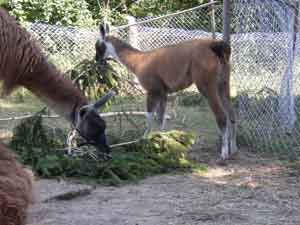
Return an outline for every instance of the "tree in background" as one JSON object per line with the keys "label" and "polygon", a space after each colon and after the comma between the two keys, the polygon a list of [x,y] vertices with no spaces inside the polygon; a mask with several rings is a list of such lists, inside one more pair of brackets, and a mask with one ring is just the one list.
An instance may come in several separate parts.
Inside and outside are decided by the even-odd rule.
{"label": "tree in background", "polygon": [[103,0],[105,1],[97,0],[85,0],[89,4],[89,8],[93,15],[93,18],[99,21],[101,21],[105,15],[109,15],[109,18],[113,24],[118,25],[121,23],[124,23],[125,16],[129,14],[138,18],[149,16],[154,16],[161,15],[174,12],[180,10],[182,10],[197,6],[197,5],[209,2],[209,0]]}
{"label": "tree in background", "polygon": [[210,0],[42,0],[0,0],[0,6],[7,9],[22,22],[36,22],[34,21],[44,22],[50,24],[56,24],[78,26],[92,26],[100,22],[105,16],[113,25],[118,25],[126,23],[125,16],[129,14],[138,18],[143,17],[161,15],[193,7],[207,2]]}
{"label": "tree in background", "polygon": [[128,12],[132,15],[136,17],[156,16],[171,13],[180,10],[182,10],[197,6],[201,4],[209,2],[209,0],[156,0],[142,0],[140,1],[135,1],[135,4],[130,4],[128,7]]}
{"label": "tree in background", "polygon": [[7,7],[10,11],[10,13],[16,17],[20,22],[34,22],[38,21],[50,24],[56,24],[78,26],[82,27],[85,26],[90,26],[96,24],[92,17],[92,12],[88,8],[88,3],[84,0],[43,0],[45,1],[37,0],[10,0]]}
{"label": "tree in background", "polygon": [[0,7],[2,7],[8,10],[9,10],[9,0],[0,0]]}

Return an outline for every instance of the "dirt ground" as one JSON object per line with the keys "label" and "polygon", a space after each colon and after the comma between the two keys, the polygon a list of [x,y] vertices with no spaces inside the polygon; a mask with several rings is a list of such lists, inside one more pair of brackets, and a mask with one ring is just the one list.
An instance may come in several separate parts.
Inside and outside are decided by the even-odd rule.
{"label": "dirt ground", "polygon": [[[300,225],[300,179],[282,166],[276,160],[269,157],[263,157],[243,149],[235,160],[230,161],[227,166],[219,166],[215,163],[218,153],[210,149],[194,149],[190,156],[200,162],[209,163],[209,168],[206,174],[191,174],[193,173],[163,175],[151,177],[136,184],[132,184],[119,187],[112,187],[81,185],[70,181],[39,180],[36,188],[37,202],[30,210],[29,224],[40,225],[203,225],[290,225]],[[69,192],[81,194],[77,197],[72,196],[68,199],[60,197]]]}

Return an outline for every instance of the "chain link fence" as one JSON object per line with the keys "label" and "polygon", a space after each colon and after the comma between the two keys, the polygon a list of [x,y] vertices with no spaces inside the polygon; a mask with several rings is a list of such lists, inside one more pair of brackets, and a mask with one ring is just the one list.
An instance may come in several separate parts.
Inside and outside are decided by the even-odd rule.
{"label": "chain link fence", "polygon": [[232,22],[233,32],[232,36],[233,48],[232,65],[233,63],[233,84],[237,91],[236,105],[240,120],[240,141],[258,148],[272,150],[273,152],[282,153],[289,157],[298,157],[300,152],[300,129],[298,116],[300,111],[299,87],[299,46],[299,3],[294,1],[272,0],[268,1],[258,0],[235,0],[233,7],[233,18]]}
{"label": "chain link fence", "polygon": [[[299,121],[300,107],[299,89],[300,67],[299,5],[296,1],[280,0],[233,0],[231,6],[232,75],[232,91],[234,98],[234,103],[239,119],[239,133],[238,140],[240,144],[253,146],[258,149],[270,150],[282,153],[292,157],[300,157],[300,125]],[[199,38],[214,37],[218,39],[222,39],[223,21],[223,6],[216,4],[208,4],[170,15],[154,18],[150,17],[136,20],[132,17],[128,18],[128,25],[115,27],[112,32],[136,48],[145,51],[191,39]],[[35,36],[50,59],[64,71],[66,71],[85,59],[92,59],[95,54],[94,46],[98,35],[98,28],[92,29],[80,29],[69,27],[50,26],[44,24],[36,23],[28,26],[28,30]],[[136,108],[136,104],[128,102],[128,109]],[[127,79],[133,79],[129,73]]]}
{"label": "chain link fence", "polygon": [[[222,15],[222,5],[204,4],[195,8],[156,18],[149,17],[136,20],[132,17],[128,17],[129,24],[126,26],[121,26],[114,30],[122,39],[127,41],[134,47],[143,51],[151,50],[160,47],[168,45],[176,44],[183,41],[192,39],[212,37],[214,33],[217,38],[222,38],[222,28],[223,24]],[[214,17],[214,26],[212,22]],[[213,28],[215,32],[212,32]]]}
{"label": "chain link fence", "polygon": [[32,33],[34,37],[38,42],[46,54],[52,62],[58,66],[61,70],[66,71],[73,68],[76,65],[84,60],[93,58],[95,54],[95,50],[94,46],[98,37],[98,29],[94,28],[83,28],[67,27],[56,25],[51,25],[40,23],[33,23],[27,25],[27,30]]}

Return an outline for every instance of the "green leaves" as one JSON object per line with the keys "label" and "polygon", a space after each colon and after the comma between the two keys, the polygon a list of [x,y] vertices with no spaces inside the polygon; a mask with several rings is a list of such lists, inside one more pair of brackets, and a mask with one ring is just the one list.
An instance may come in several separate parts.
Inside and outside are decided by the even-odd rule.
{"label": "green leaves", "polygon": [[2,7],[8,9],[9,9],[9,0],[0,0],[0,7]]}
{"label": "green leaves", "polygon": [[[73,68],[65,73],[67,74],[82,91],[93,100],[98,99],[110,90],[113,90],[118,93],[118,91],[121,85],[121,81],[114,70],[111,65],[107,64],[101,65],[95,63],[94,60],[84,60],[78,64]],[[108,103],[109,104],[110,100]]]}
{"label": "green leaves", "polygon": [[190,8],[206,2],[208,1],[206,0],[186,0],[182,1],[176,0],[177,1],[171,0],[142,0],[135,3],[137,4],[132,4],[129,9],[130,14],[137,17],[154,16],[158,15],[162,15],[176,11],[177,11]]}
{"label": "green leaves", "polygon": [[56,24],[80,26],[91,26],[97,24],[105,18],[112,24],[119,25],[126,23],[126,17],[128,14],[137,17],[144,17],[162,15],[173,12],[193,7],[208,2],[208,0],[142,0],[138,1],[118,0],[110,0],[108,7],[105,7],[103,1],[99,1],[100,5],[99,5],[97,0],[43,0],[16,0],[12,1],[4,0],[0,0],[0,4],[2,4],[7,8],[12,8],[12,14],[16,16],[21,22],[33,22],[38,21],[52,24]]}
{"label": "green leaves", "polygon": [[72,25],[77,26],[90,26],[95,24],[93,19],[92,14],[88,9],[88,3],[84,0],[77,1],[69,0],[48,0],[44,1],[38,0],[16,0],[12,3],[11,1],[10,5],[12,9],[12,13],[16,18],[22,22],[26,21],[29,22],[35,22],[37,21],[46,23],[51,24]]}

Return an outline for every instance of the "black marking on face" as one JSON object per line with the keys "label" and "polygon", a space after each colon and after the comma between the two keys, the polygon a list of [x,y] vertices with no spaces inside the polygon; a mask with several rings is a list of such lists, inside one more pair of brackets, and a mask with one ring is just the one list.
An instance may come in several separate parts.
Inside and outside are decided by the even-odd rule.
{"label": "black marking on face", "polygon": [[96,51],[96,54],[95,59],[98,63],[99,62],[105,59],[105,55],[106,49],[107,48],[104,42],[99,40],[96,43],[95,47]]}

